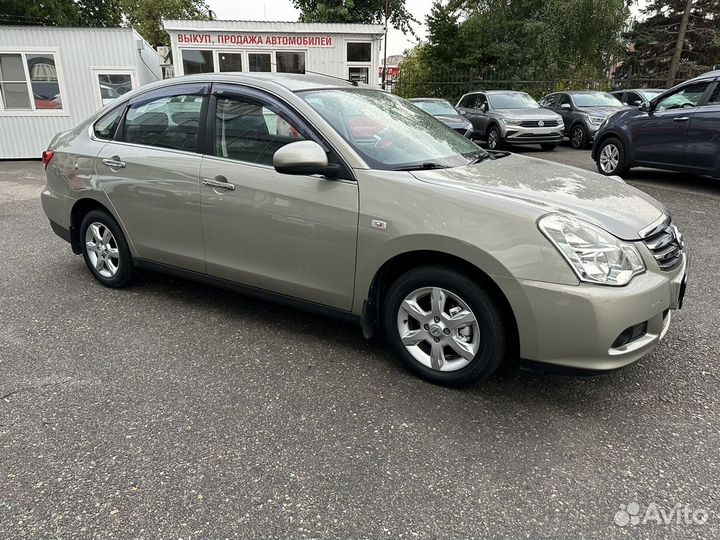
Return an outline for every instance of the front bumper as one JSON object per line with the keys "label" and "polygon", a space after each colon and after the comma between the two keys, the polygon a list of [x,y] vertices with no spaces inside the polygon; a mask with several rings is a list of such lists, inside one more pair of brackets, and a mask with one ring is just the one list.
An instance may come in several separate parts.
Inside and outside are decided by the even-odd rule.
{"label": "front bumper", "polygon": [[[652,350],[659,340],[663,338],[670,327],[672,310],[680,307],[687,277],[687,258],[684,253],[681,266],[672,272],[649,270],[633,279],[630,284],[623,287],[608,287],[585,284],[575,286],[499,277],[497,283],[505,293],[515,314],[519,332],[521,357],[530,361],[586,371],[606,371],[620,368],[637,360]],[[644,332],[627,343],[617,344],[624,331],[637,326],[644,328]]]}
{"label": "front bumper", "polygon": [[529,144],[552,143],[560,143],[563,138],[562,132],[563,126],[537,127],[530,127],[503,125],[501,128],[501,135],[506,144]]}

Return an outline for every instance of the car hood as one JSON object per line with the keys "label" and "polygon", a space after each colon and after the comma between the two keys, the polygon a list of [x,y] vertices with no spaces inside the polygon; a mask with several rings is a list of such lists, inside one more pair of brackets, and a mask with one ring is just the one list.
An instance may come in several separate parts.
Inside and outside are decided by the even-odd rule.
{"label": "car hood", "polygon": [[590,115],[594,116],[603,117],[607,116],[613,113],[623,109],[623,107],[577,107],[576,111]]}
{"label": "car hood", "polygon": [[493,111],[497,116],[510,119],[529,119],[536,120],[534,119],[552,120],[557,119],[558,115],[550,110],[539,108],[527,108],[525,109],[497,109]]}
{"label": "car hood", "polygon": [[439,115],[434,117],[446,124],[451,125],[466,125],[470,122],[459,114],[457,115]]}
{"label": "car hood", "polygon": [[487,159],[477,164],[464,167],[418,171],[411,172],[419,181],[474,193],[509,198],[537,207],[542,212],[558,211],[568,213],[597,225],[626,241],[639,239],[639,231],[658,219],[664,212],[663,205],[651,197],[619,180],[570,166],[555,163],[541,159],[511,154],[499,159]]}

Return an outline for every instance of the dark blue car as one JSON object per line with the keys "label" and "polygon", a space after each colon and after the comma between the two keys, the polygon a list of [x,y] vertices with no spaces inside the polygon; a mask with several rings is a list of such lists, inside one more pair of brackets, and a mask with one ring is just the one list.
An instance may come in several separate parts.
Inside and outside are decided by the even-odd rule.
{"label": "dark blue car", "polygon": [[624,109],[608,117],[596,134],[592,149],[592,156],[600,173],[607,175],[621,175],[632,167],[639,166],[658,168],[720,177],[720,70],[710,72],[676,86],[637,108]]}

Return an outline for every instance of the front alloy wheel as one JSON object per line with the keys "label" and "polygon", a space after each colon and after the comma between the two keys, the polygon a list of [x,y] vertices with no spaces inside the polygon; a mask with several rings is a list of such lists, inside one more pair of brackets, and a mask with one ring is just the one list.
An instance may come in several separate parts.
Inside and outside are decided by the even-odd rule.
{"label": "front alloy wheel", "polygon": [[451,291],[440,287],[423,287],[412,292],[402,301],[397,318],[397,328],[402,342],[408,352],[421,364],[431,369],[441,371],[453,371],[467,367],[478,352],[481,336],[477,320],[473,312],[463,300]]}
{"label": "front alloy wheel", "polygon": [[472,276],[451,267],[429,265],[415,268],[403,274],[391,285],[383,302],[382,323],[385,337],[409,369],[420,377],[439,384],[457,386],[479,381],[494,372],[513,350],[506,321],[501,311],[499,299]]}
{"label": "front alloy wheel", "polygon": [[487,144],[488,148],[493,150],[497,149],[500,145],[501,141],[500,140],[500,134],[497,128],[493,126],[489,129],[487,140]]}
{"label": "front alloy wheel", "polygon": [[570,138],[571,142],[571,146],[575,149],[583,149],[586,145],[586,139],[587,139],[584,127],[578,124],[572,129]]}
{"label": "front alloy wheel", "polygon": [[612,137],[603,141],[599,147],[596,159],[597,168],[599,172],[605,175],[620,175],[627,171],[627,167],[625,163],[625,152],[623,144],[619,139]]}

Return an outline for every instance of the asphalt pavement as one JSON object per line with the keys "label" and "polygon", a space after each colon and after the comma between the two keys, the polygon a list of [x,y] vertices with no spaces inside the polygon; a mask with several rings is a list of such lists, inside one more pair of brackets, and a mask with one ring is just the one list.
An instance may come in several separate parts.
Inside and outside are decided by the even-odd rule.
{"label": "asphalt pavement", "polygon": [[[719,180],[646,170],[630,173],[629,182],[665,203],[685,236],[691,259],[691,276],[684,309],[676,313],[670,333],[653,353],[623,370],[597,377],[572,377],[507,370],[474,387],[456,391],[432,385],[410,376],[381,342],[363,340],[359,327],[178,279],[152,274],[128,290],[107,290],[92,279],[80,257],[51,232],[38,201],[44,173],[39,162],[0,162],[0,539],[49,538],[395,538],[720,538],[720,403],[718,366],[720,315]],[[550,153],[527,150],[523,153],[594,169],[588,153],[563,146]]]}

